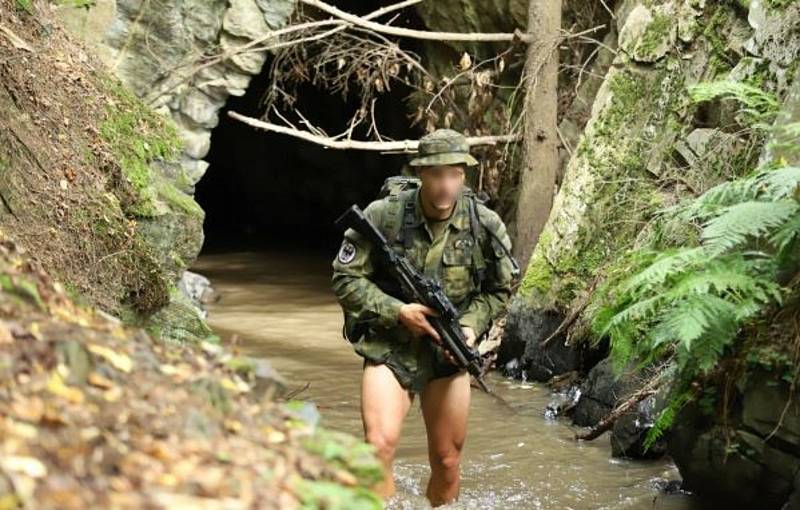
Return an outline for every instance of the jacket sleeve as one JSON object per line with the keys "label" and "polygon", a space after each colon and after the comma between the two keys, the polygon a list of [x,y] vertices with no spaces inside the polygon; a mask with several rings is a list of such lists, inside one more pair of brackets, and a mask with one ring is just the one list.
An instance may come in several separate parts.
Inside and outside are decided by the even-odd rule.
{"label": "jacket sleeve", "polygon": [[[359,321],[383,327],[391,327],[398,323],[399,311],[404,302],[383,292],[370,278],[373,274],[374,270],[371,258],[371,247],[368,241],[352,229],[345,231],[343,243],[333,262],[332,289],[345,312],[353,315]],[[381,225],[384,203],[380,201],[374,201],[364,210],[364,214],[376,225]]]}
{"label": "jacket sleeve", "polygon": [[480,293],[474,297],[465,310],[460,319],[461,325],[471,327],[475,332],[477,339],[487,332],[493,320],[502,310],[506,305],[511,295],[514,266],[506,252],[497,244],[501,242],[511,253],[511,242],[503,222],[495,212],[485,208],[479,211],[482,221],[486,228],[492,231],[494,235],[488,235],[491,248],[486,259],[486,276]]}

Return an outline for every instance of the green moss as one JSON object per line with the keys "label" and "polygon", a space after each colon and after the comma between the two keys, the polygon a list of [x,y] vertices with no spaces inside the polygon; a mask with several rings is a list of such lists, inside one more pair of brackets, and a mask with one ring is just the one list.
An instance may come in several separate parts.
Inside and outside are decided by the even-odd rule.
{"label": "green moss", "polygon": [[[534,292],[544,294],[548,293],[554,282],[555,276],[550,265],[540,252],[536,251],[532,256],[520,285],[518,292],[521,296],[527,296]],[[547,244],[546,240],[540,239],[539,243]]]}
{"label": "green moss", "polygon": [[32,0],[15,0],[15,6],[18,10],[23,11],[29,14],[33,14],[33,5]]}
{"label": "green moss", "polygon": [[320,456],[326,463],[335,468],[348,471],[355,475],[359,483],[364,486],[371,486],[383,479],[383,468],[374,453],[374,447],[348,434],[319,427],[314,434],[302,444],[307,451]]}
{"label": "green moss", "polygon": [[656,13],[637,44],[637,52],[645,55],[652,54],[669,36],[670,31],[674,29],[674,23],[670,17],[662,13]]}
{"label": "green moss", "polygon": [[795,2],[797,0],[764,0],[766,6],[771,10],[782,10]]}
{"label": "green moss", "polygon": [[719,6],[714,10],[712,15],[706,20],[700,20],[700,23],[703,28],[702,34],[704,38],[710,46],[711,52],[709,59],[709,67],[713,69],[715,75],[724,72],[730,71],[736,63],[737,57],[732,57],[728,51],[728,44],[724,36],[728,31],[728,26],[734,13],[724,6]]}
{"label": "green moss", "polygon": [[154,201],[158,195],[154,187],[154,175],[150,166],[153,161],[174,161],[179,156],[182,146],[174,124],[145,105],[117,80],[110,77],[101,77],[101,81],[113,97],[106,110],[106,117],[100,125],[100,136],[107,142],[120,165],[123,173],[132,186],[137,195],[136,203],[131,207],[131,212],[138,216],[154,216],[156,212]]}
{"label": "green moss", "polygon": [[184,193],[171,183],[162,180],[157,186],[158,196],[168,203],[175,210],[181,210],[190,215],[200,217],[204,217],[204,212],[197,202],[190,196]]}
{"label": "green moss", "polygon": [[21,276],[15,276],[5,273],[0,273],[0,289],[5,293],[27,302],[35,306],[41,310],[45,310],[46,306],[39,293],[36,283],[28,279]]}

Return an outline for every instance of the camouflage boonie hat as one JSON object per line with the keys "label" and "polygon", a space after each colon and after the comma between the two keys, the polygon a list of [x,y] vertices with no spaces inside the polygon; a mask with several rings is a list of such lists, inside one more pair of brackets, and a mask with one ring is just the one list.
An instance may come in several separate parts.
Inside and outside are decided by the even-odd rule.
{"label": "camouflage boonie hat", "polygon": [[448,129],[439,129],[422,137],[419,142],[418,149],[418,156],[409,162],[410,166],[454,165],[459,164],[470,166],[478,165],[478,161],[469,153],[469,146],[465,136],[458,132]]}

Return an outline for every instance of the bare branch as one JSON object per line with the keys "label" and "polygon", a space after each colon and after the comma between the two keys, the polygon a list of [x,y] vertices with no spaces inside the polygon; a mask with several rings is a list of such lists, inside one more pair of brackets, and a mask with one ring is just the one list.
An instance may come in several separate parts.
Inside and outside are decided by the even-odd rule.
{"label": "bare branch", "polygon": [[[181,84],[187,81],[202,70],[227,60],[239,54],[274,50],[324,38],[347,29],[353,25],[343,21],[330,19],[314,21],[291,25],[280,29],[271,31],[259,38],[219,54],[198,65],[187,73],[183,75],[178,74],[177,79],[157,87],[155,91],[147,95],[144,100],[147,104],[152,104],[160,97],[172,91]],[[366,15],[362,19],[367,21],[421,2],[423,0],[406,0],[377,9]],[[280,36],[331,25],[335,27],[325,31],[308,37],[262,45],[268,41],[275,40]],[[183,64],[173,69],[174,75],[179,68],[186,66]]]}
{"label": "bare branch", "polygon": [[[415,152],[418,145],[418,140],[385,141],[381,142],[376,141],[342,140],[337,140],[329,137],[316,135],[308,131],[299,130],[267,122],[240,114],[234,111],[228,111],[228,116],[253,127],[290,136],[333,149],[352,149],[385,152]],[[494,136],[488,136],[466,137],[470,146],[491,145],[516,142],[521,139],[521,135],[498,135]]]}
{"label": "bare branch", "polygon": [[300,0],[300,2],[312,6],[348,22],[377,32],[395,36],[437,41],[484,42],[510,42],[514,41],[531,42],[531,35],[520,32],[510,33],[475,33],[441,32],[410,29],[385,25],[380,23],[372,22],[363,18],[346,12],[319,0]]}

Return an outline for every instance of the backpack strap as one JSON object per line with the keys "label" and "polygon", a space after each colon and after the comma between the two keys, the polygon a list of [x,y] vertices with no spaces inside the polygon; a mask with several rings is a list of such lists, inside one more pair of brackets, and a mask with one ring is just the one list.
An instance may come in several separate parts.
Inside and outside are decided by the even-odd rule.
{"label": "backpack strap", "polygon": [[476,219],[481,226],[481,230],[489,234],[492,244],[493,250],[495,246],[499,247],[510,261],[512,265],[512,273],[515,277],[519,275],[520,269],[518,263],[512,253],[492,229],[488,228],[480,219],[480,215],[476,213]]}
{"label": "backpack strap", "polygon": [[411,231],[414,226],[414,214],[415,204],[413,200],[407,199],[403,205],[403,225],[401,233],[401,239],[404,245],[404,249],[407,251],[411,248],[412,244],[413,236],[411,235]]}
{"label": "backpack strap", "polygon": [[403,242],[406,249],[410,246],[410,236],[406,234],[407,227],[413,221],[414,207],[414,201],[409,199],[414,196],[414,189],[406,189],[393,194],[388,195],[389,206],[386,210],[386,215],[384,227],[387,240],[390,244],[397,242]]}
{"label": "backpack strap", "polygon": [[481,289],[486,277],[486,263],[482,248],[483,245],[481,232],[484,228],[478,217],[477,208],[477,200],[473,193],[467,193],[470,229],[473,240],[472,261],[471,271],[475,289]]}

